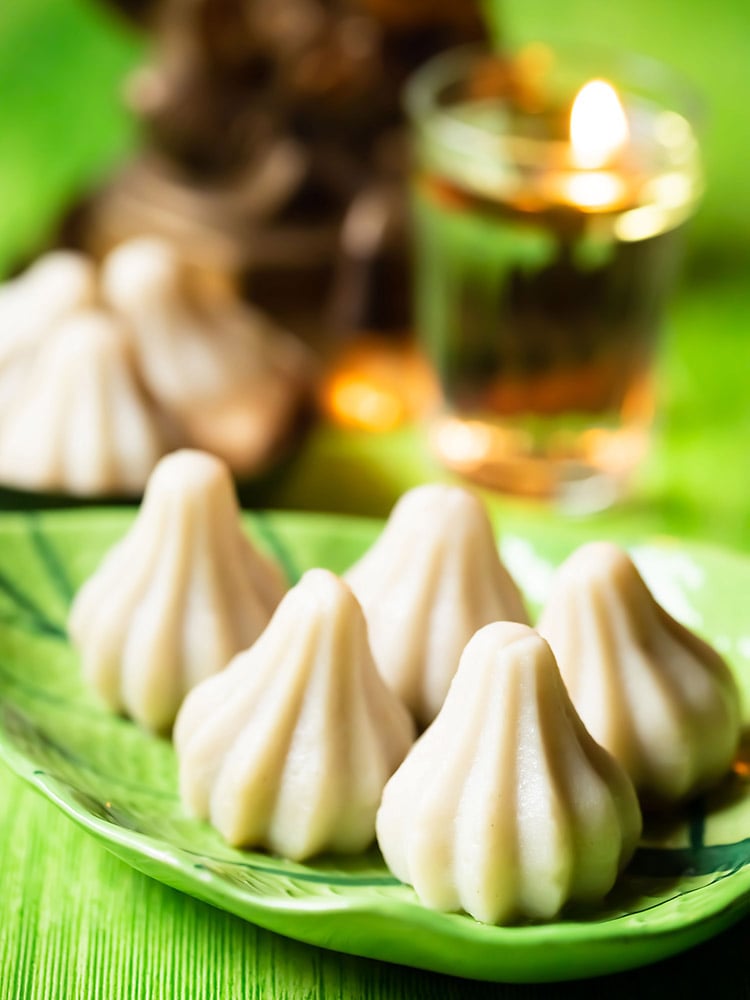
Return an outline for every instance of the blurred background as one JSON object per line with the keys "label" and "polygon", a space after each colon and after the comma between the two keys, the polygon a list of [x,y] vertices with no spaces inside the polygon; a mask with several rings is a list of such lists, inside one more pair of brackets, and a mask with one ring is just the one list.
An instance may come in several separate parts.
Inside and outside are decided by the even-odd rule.
{"label": "blurred background", "polygon": [[[653,447],[629,502],[599,516],[603,531],[662,532],[700,538],[750,550],[750,352],[748,286],[750,267],[750,187],[745,178],[749,126],[743,100],[748,84],[747,40],[750,35],[750,12],[744,0],[725,0],[709,5],[686,5],[678,0],[639,0],[605,5],[592,0],[486,1],[483,12],[495,35],[513,46],[551,33],[585,41],[604,41],[660,58],[692,80],[706,104],[701,138],[707,179],[706,195],[690,227],[687,253],[678,295],[670,308],[668,336],[659,363],[660,408]],[[138,120],[128,106],[154,107],[159,97],[147,75],[132,75],[152,57],[155,33],[144,28],[147,3],[131,3],[128,14],[103,0],[25,0],[0,5],[0,274],[12,274],[74,225],[86,198],[132,158],[145,140],[144,115]],[[253,503],[384,514],[401,491],[438,473],[417,430],[409,424],[376,436],[319,421],[295,457],[255,491]],[[408,53],[410,61],[477,32],[465,5],[446,5],[441,27]],[[512,523],[545,516],[545,509],[499,500],[500,516]],[[387,19],[401,20],[421,4],[378,2],[370,5]],[[390,164],[402,154],[386,144],[375,151],[387,189]],[[345,165],[331,163],[326,151],[318,177],[345,170]],[[200,169],[220,169],[220,150],[208,143],[212,161]],[[275,5],[258,3],[260,23],[266,24]],[[183,135],[167,137],[186,156]],[[394,67],[402,54],[397,45],[388,51]],[[399,274],[397,258],[383,281]],[[331,476],[343,487],[331,497]],[[188,92],[180,99],[188,103],[198,98]]]}

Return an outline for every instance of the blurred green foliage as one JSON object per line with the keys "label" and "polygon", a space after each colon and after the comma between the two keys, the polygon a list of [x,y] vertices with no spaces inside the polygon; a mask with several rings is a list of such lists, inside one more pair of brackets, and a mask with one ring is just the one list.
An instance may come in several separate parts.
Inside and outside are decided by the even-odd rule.
{"label": "blurred green foliage", "polygon": [[122,106],[121,91],[124,75],[143,58],[144,41],[102,7],[79,0],[1,0],[0,5],[0,233],[0,274],[44,243],[63,209],[123,156],[135,141],[135,125]]}

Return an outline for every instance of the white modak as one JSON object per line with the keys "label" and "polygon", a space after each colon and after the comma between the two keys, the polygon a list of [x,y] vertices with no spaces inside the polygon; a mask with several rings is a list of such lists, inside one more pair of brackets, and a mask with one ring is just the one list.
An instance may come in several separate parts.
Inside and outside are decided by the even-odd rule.
{"label": "white modak", "polygon": [[83,255],[67,251],[56,251],[43,256],[18,277],[0,286],[0,366],[15,355],[37,346],[51,329],[74,311],[95,305],[96,299],[96,274],[94,264]]}
{"label": "white modak", "polygon": [[28,369],[36,351],[54,329],[73,312],[93,306],[96,299],[96,276],[93,264],[83,255],[65,251],[46,254],[17,278],[0,285],[0,415],[23,387]]}
{"label": "white modak", "polygon": [[377,839],[387,865],[401,881],[413,885],[421,901],[430,908],[447,911],[464,910],[482,922],[499,924],[554,918],[567,902],[589,904],[604,898],[634,851],[641,831],[641,815],[633,786],[621,766],[589,735],[571,703],[548,645],[534,630],[516,623],[494,623],[480,630],[467,645],[440,714],[415,745],[386,786],[377,818]]}
{"label": "white modak", "polygon": [[402,760],[415,736],[410,714],[379,676],[368,645],[364,615],[346,583],[324,569],[309,570],[284,598],[264,633],[250,649],[238,655],[226,670],[195,688],[186,699],[175,724],[174,739],[180,766],[180,792],[189,813],[209,820],[230,844],[263,847],[298,861],[324,851],[354,853],[364,850],[374,839],[375,816],[385,782]]}
{"label": "white modak", "polygon": [[145,727],[160,732],[169,729],[187,692],[206,677],[224,668],[236,653],[253,643],[266,625],[286,589],[280,571],[251,545],[243,532],[231,477],[223,461],[204,453],[184,449],[164,457],[151,475],[139,514],[125,538],[115,546],[76,596],[69,619],[69,632],[74,645],[80,650],[85,677],[113,709],[125,712]]}
{"label": "white modak", "polygon": [[721,778],[731,766],[740,738],[739,694],[729,668],[716,651],[672,618],[655,600],[627,554],[612,543],[600,542],[582,546],[559,569],[538,627],[554,650],[562,675],[577,710],[594,738],[611,752],[628,771],[645,805],[670,805],[701,792]]}
{"label": "white modak", "polygon": [[207,287],[198,275],[193,274],[174,248],[162,240],[144,237],[124,243],[109,254],[102,267],[102,295],[109,305],[129,321],[135,340],[141,369],[147,387],[179,427],[183,437],[194,446],[211,451],[226,460],[235,472],[257,471],[272,455],[292,416],[301,390],[309,377],[310,359],[299,343],[260,312],[241,302],[230,288]]}
{"label": "white modak", "polygon": [[520,593],[501,561],[487,514],[479,501],[466,489],[431,483],[409,491],[397,502],[379,539],[345,575],[362,606],[368,622],[371,646],[380,672],[424,728],[439,711],[457,667],[462,650],[472,635],[483,626],[497,620],[528,621]]}
{"label": "white modak", "polygon": [[139,380],[128,334],[118,319],[95,309],[78,309],[47,334],[43,348],[35,351],[17,391],[7,400],[0,429],[0,481],[24,489],[84,495],[139,494],[148,475],[166,449],[163,430]]}

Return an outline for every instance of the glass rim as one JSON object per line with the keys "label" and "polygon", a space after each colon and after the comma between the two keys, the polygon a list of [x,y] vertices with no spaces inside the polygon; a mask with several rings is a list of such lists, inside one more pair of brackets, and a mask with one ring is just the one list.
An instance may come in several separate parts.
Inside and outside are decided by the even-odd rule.
{"label": "glass rim", "polygon": [[[692,216],[705,188],[699,140],[694,123],[699,108],[697,91],[682,74],[661,61],[611,46],[559,41],[547,43],[560,58],[547,70],[545,84],[550,94],[572,103],[576,93],[589,79],[606,78],[619,90],[629,120],[631,138],[618,159],[598,170],[582,167],[572,154],[570,138],[562,134],[537,133],[524,127],[534,115],[485,115],[481,105],[502,103],[504,95],[462,93],[461,85],[471,80],[472,70],[497,54],[487,45],[462,46],[439,54],[417,70],[405,87],[404,99],[413,134],[412,155],[417,172],[438,177],[478,196],[518,205],[530,212],[573,209],[609,220],[632,240],[668,220],[670,229]],[[466,114],[473,101],[481,114]]]}
{"label": "glass rim", "polygon": [[[613,74],[615,86],[626,94],[648,93],[656,96],[659,104],[666,110],[674,111],[688,122],[694,134],[700,130],[705,120],[705,105],[697,87],[683,72],[656,58],[637,52],[602,43],[552,37],[530,40],[527,45],[539,43],[564,56],[563,66],[576,67],[574,57],[585,58],[601,64],[595,73],[582,77],[582,82],[597,76],[606,78]],[[452,113],[450,106],[441,103],[440,96],[446,88],[467,78],[469,70],[481,60],[502,53],[488,45],[475,43],[445,50],[419,66],[406,81],[402,93],[402,103],[412,127],[424,128],[428,121],[433,129],[449,128],[454,141],[481,141],[492,134],[477,123],[469,122]],[[531,146],[542,144],[540,140],[526,139],[508,132],[507,137]],[[515,55],[526,46],[514,47],[511,54]]]}

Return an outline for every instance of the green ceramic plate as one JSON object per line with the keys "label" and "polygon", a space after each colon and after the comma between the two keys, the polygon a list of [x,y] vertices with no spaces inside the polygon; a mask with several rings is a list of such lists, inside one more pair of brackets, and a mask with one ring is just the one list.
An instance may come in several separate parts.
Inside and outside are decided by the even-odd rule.
{"label": "green ceramic plate", "polygon": [[[391,878],[376,850],[350,859],[323,858],[310,865],[294,864],[266,854],[235,851],[227,847],[209,827],[184,817],[176,794],[175,759],[169,742],[143,734],[134,725],[103,710],[81,683],[76,658],[65,638],[66,613],[73,593],[111,543],[125,532],[133,512],[100,510],[5,516],[0,523],[0,752],[10,766],[125,861],[154,878],[282,934],[338,950],[469,977],[513,981],[542,981],[586,976],[633,967],[670,955],[714,934],[750,910],[750,789],[742,762],[721,789],[686,812],[648,830],[631,865],[608,900],[593,913],[569,915],[553,924],[505,928],[483,926],[465,915],[435,913],[420,906],[411,890]],[[750,704],[750,628],[746,602],[750,587],[750,563],[728,553],[660,541],[632,549],[645,575],[669,610],[718,644],[738,672],[746,705]],[[247,520],[251,534],[280,558],[292,578],[311,565],[343,570],[378,533],[377,522],[307,515],[265,514]],[[534,607],[542,599],[552,566],[565,554],[552,529],[503,540],[503,554]]]}

